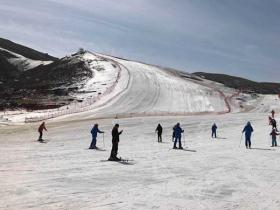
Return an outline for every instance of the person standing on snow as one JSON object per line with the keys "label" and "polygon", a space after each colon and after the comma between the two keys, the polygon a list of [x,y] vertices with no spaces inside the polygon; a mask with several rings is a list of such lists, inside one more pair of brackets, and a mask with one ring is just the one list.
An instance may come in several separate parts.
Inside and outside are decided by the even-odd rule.
{"label": "person standing on snow", "polygon": [[212,126],[211,131],[212,129],[212,138],[217,138],[216,129],[217,131],[217,125],[214,123]]}
{"label": "person standing on snow", "polygon": [[162,142],[162,133],[163,129],[161,125],[159,123],[155,131],[156,133],[157,131],[158,137],[158,142]]}
{"label": "person standing on snow", "polygon": [[39,137],[38,141],[44,141],[42,138],[43,134],[43,130],[47,131],[47,130],[45,126],[45,122],[41,122],[43,123],[39,126],[38,131],[39,133]]}
{"label": "person standing on snow", "polygon": [[277,127],[277,123],[275,119],[273,117],[271,120],[272,129],[276,129],[274,130],[278,131]]}
{"label": "person standing on snow", "polygon": [[247,149],[249,149],[247,148],[251,149],[251,135],[254,130],[253,129],[250,122],[248,122],[246,126],[244,128],[242,132],[243,134],[245,131],[245,145]]}
{"label": "person standing on snow", "polygon": [[112,147],[111,154],[109,160],[114,161],[120,161],[121,159],[117,157],[118,150],[119,136],[122,134],[123,130],[119,131],[121,132],[118,131],[119,125],[120,124],[115,124],[115,125],[112,130]]}
{"label": "person standing on snow", "polygon": [[180,127],[180,123],[177,123],[175,127],[173,128],[174,132],[174,135],[175,139],[173,149],[177,149],[176,145],[177,143],[178,140],[179,142],[179,149],[183,149],[182,145],[181,144],[181,134],[185,131]]}
{"label": "person standing on snow", "polygon": [[89,149],[97,149],[96,144],[97,133],[104,133],[104,132],[99,130],[98,125],[99,124],[95,124],[92,129],[91,131],[92,137],[92,141],[90,146]]}
{"label": "person standing on snow", "polygon": [[270,134],[272,138],[272,147],[273,147],[277,146],[277,142],[276,139],[278,134],[279,136],[279,133],[275,130],[277,129],[273,128],[271,133]]}

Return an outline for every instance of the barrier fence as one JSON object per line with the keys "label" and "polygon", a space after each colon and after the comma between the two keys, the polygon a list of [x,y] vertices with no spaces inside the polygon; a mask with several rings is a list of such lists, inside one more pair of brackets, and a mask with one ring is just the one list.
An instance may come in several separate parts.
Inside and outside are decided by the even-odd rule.
{"label": "barrier fence", "polygon": [[95,103],[101,99],[103,97],[111,93],[115,88],[120,78],[122,69],[119,64],[119,63],[111,59],[106,58],[106,60],[109,60],[117,66],[118,70],[117,78],[116,79],[114,83],[109,87],[107,87],[105,91],[101,94],[95,97],[91,97],[86,99],[82,102],[76,102],[71,104],[54,110],[50,110],[49,114],[44,112],[46,111],[39,111],[36,113],[46,113],[41,116],[27,117],[25,119],[25,123],[36,122],[49,119],[71,114],[88,111],[94,108]]}

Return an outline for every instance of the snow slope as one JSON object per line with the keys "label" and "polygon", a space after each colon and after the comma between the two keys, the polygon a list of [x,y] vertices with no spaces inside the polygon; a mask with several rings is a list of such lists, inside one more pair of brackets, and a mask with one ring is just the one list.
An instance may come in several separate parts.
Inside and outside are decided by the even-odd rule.
{"label": "snow slope", "polygon": [[[41,111],[25,112],[20,115],[16,114],[5,117],[14,122],[24,122],[26,118],[29,121],[39,121],[60,116],[67,117],[72,114],[77,114],[81,117],[92,118],[117,118],[143,116],[169,116],[212,113],[217,114],[246,111],[250,110],[258,112],[260,109],[260,101],[263,96],[256,98],[250,95],[240,93],[236,90],[228,88],[221,84],[210,81],[204,79],[198,80],[183,77],[178,73],[159,67],[137,62],[122,59],[100,54],[86,52],[82,54],[77,54],[73,56],[73,62],[78,61],[82,61],[86,63],[92,71],[93,77],[84,80],[74,86],[79,88],[75,93],[69,93],[78,100],[83,100],[82,104],[75,101],[71,104],[58,109]],[[269,99],[264,112],[274,107]]]}
{"label": "snow slope", "polygon": [[[93,77],[86,80],[80,84],[76,84],[79,88],[78,92],[73,95],[78,99],[83,99],[85,103],[89,106],[84,114],[90,117],[95,116],[96,118],[138,116],[171,115],[181,115],[201,113],[223,113],[229,111],[225,101],[225,97],[218,91],[210,87],[182,77],[162,68],[136,62],[124,60],[108,56],[87,52],[82,56],[78,55],[80,60],[87,62],[93,73]],[[79,108],[75,102],[71,105],[57,110],[48,110],[45,114],[46,118],[49,118],[49,112],[53,112],[53,116],[58,116],[57,113],[64,109],[70,110],[67,114],[71,113],[84,112],[85,107]],[[8,117],[12,121],[23,121],[25,117],[42,119],[44,118],[44,113],[40,112],[25,113],[19,116]]]}
{"label": "snow slope", "polygon": [[[43,135],[49,142],[45,144],[35,142],[38,136],[37,131],[38,123],[19,126],[7,126],[1,128],[0,137],[1,156],[0,161],[0,209],[12,210],[19,209],[103,209],[158,209],[175,210],[179,209],[204,210],[209,209],[250,210],[263,209],[280,210],[279,192],[280,193],[279,165],[280,147],[270,148],[270,140],[266,114],[245,113],[247,114],[238,114],[189,116],[183,117],[154,117],[98,120],[90,119],[86,120],[77,116],[70,121],[66,119],[56,119],[47,123],[48,132]],[[133,165],[123,165],[119,163],[105,161],[110,155],[111,139],[110,132],[114,123],[119,123],[124,132],[120,137],[119,156],[135,160]],[[172,143],[170,139],[173,125],[180,121],[185,131],[185,146],[188,150],[172,150]],[[252,138],[253,150],[245,150],[243,143],[239,148],[241,133],[246,121],[250,119],[255,130]],[[87,150],[91,140],[90,131],[92,125],[98,121],[100,129],[105,131],[104,145],[100,134],[96,145],[106,150],[100,151]],[[154,130],[159,121],[163,126],[163,143],[157,143]],[[217,122],[219,139],[211,140],[210,135],[210,127],[213,122]]]}
{"label": "snow slope", "polygon": [[17,66],[20,71],[26,71],[34,68],[40,65],[47,65],[52,63],[54,61],[47,61],[35,60],[27,58],[21,55],[10,51],[3,48],[0,48],[0,50],[4,51],[14,56],[8,59],[7,59],[9,63],[14,64],[12,65]]}
{"label": "snow slope", "polygon": [[280,113],[280,100],[278,96],[279,95],[263,95],[265,96],[261,96],[255,104],[254,109],[253,108],[252,112],[269,113],[273,110],[277,113]]}
{"label": "snow slope", "polygon": [[92,78],[88,78],[87,80],[81,82],[81,84],[74,84],[79,86],[82,88],[79,88],[78,93],[72,94],[74,96],[78,99],[86,99],[90,97],[95,97],[101,94],[102,94],[118,80],[120,70],[118,66],[104,58],[95,54],[88,52],[83,53],[85,54],[74,56],[75,59],[80,60],[86,62],[91,70],[93,75]]}
{"label": "snow slope", "polygon": [[184,79],[158,67],[148,65],[130,61],[115,59],[117,61],[125,68],[129,71],[129,79],[130,79],[128,87],[120,97],[115,99],[110,105],[104,108],[101,112],[109,114],[123,115],[127,114],[136,115],[150,115],[179,114],[193,113],[210,112],[221,112],[226,111],[226,108],[224,100],[217,91],[216,92],[209,88],[197,84],[189,80]]}
{"label": "snow slope", "polygon": [[[271,140],[269,134],[272,129],[268,126],[267,115],[272,107],[277,108],[279,101],[275,96],[260,96],[254,99],[251,95],[237,94],[236,91],[206,80],[198,81],[183,78],[174,73],[155,66],[104,56],[87,53],[82,59],[88,60],[95,76],[81,84],[85,91],[77,94],[77,98],[85,99],[89,103],[84,110],[76,104],[68,108],[67,115],[45,121],[48,131],[43,134],[48,143],[44,144],[36,142],[38,135],[37,129],[40,122],[7,126],[0,126],[0,180],[0,209],[112,209],[180,209],[203,210],[207,209],[248,210],[265,209],[280,210],[279,147],[270,148]],[[120,138],[119,156],[134,160],[129,164],[106,161],[110,154],[111,144],[111,129],[116,122],[124,131]],[[186,150],[172,150],[173,145],[171,141],[172,127],[179,121],[184,129],[183,144]],[[251,150],[245,149],[241,134],[243,128],[247,121],[251,121],[254,128]],[[90,131],[94,123],[99,123],[99,129],[105,131],[104,140],[102,135],[98,135],[97,144],[102,150],[87,150],[91,140]],[[26,116],[45,116],[50,113],[42,112],[18,113],[11,117],[16,122],[23,121]],[[159,122],[163,127],[163,143],[156,143],[155,128]],[[210,138],[210,127],[215,122],[218,126],[218,138],[214,140]],[[91,91],[98,89],[102,93],[98,100],[91,104]],[[239,113],[237,98],[246,106],[250,107],[250,112]],[[231,106],[231,113],[215,115],[207,113],[225,113],[229,111],[227,105]],[[106,70],[98,71],[94,68],[101,65]],[[55,114],[57,110],[48,110],[51,114]],[[75,109],[81,113],[70,114]],[[279,122],[278,111],[276,117]]]}

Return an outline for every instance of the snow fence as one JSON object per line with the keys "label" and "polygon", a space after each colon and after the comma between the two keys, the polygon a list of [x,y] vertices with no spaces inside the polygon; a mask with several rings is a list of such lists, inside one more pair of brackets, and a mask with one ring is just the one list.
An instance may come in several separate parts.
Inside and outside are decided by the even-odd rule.
{"label": "snow fence", "polygon": [[122,68],[120,67],[119,63],[111,59],[105,58],[107,59],[114,63],[118,68],[118,72],[116,80],[110,87],[107,87],[105,91],[101,94],[95,97],[91,97],[86,99],[82,102],[76,102],[71,104],[67,106],[64,106],[60,108],[53,110],[51,110],[47,113],[41,111],[35,112],[38,113],[42,113],[42,115],[41,116],[27,117],[25,119],[25,123],[28,123],[41,121],[66,115],[83,112],[91,110],[94,108],[96,102],[100,100],[102,97],[112,93],[118,83],[119,79],[120,79],[121,75]]}

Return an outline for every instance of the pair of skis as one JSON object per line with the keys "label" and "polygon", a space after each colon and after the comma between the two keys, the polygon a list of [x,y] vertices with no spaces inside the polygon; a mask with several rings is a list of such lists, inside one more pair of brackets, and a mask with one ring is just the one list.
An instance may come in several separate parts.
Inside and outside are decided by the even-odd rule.
{"label": "pair of skis", "polygon": [[45,140],[41,139],[42,140],[37,140],[38,143],[45,143],[49,142],[49,140]]}
{"label": "pair of skis", "polygon": [[[183,132],[183,144],[185,148],[185,144],[186,140],[185,142],[185,136]],[[172,142],[175,142],[175,137],[172,136]]]}
{"label": "pair of skis", "polygon": [[135,164],[134,160],[121,158],[114,160],[109,158],[107,161],[115,162],[126,165],[134,165]]}

